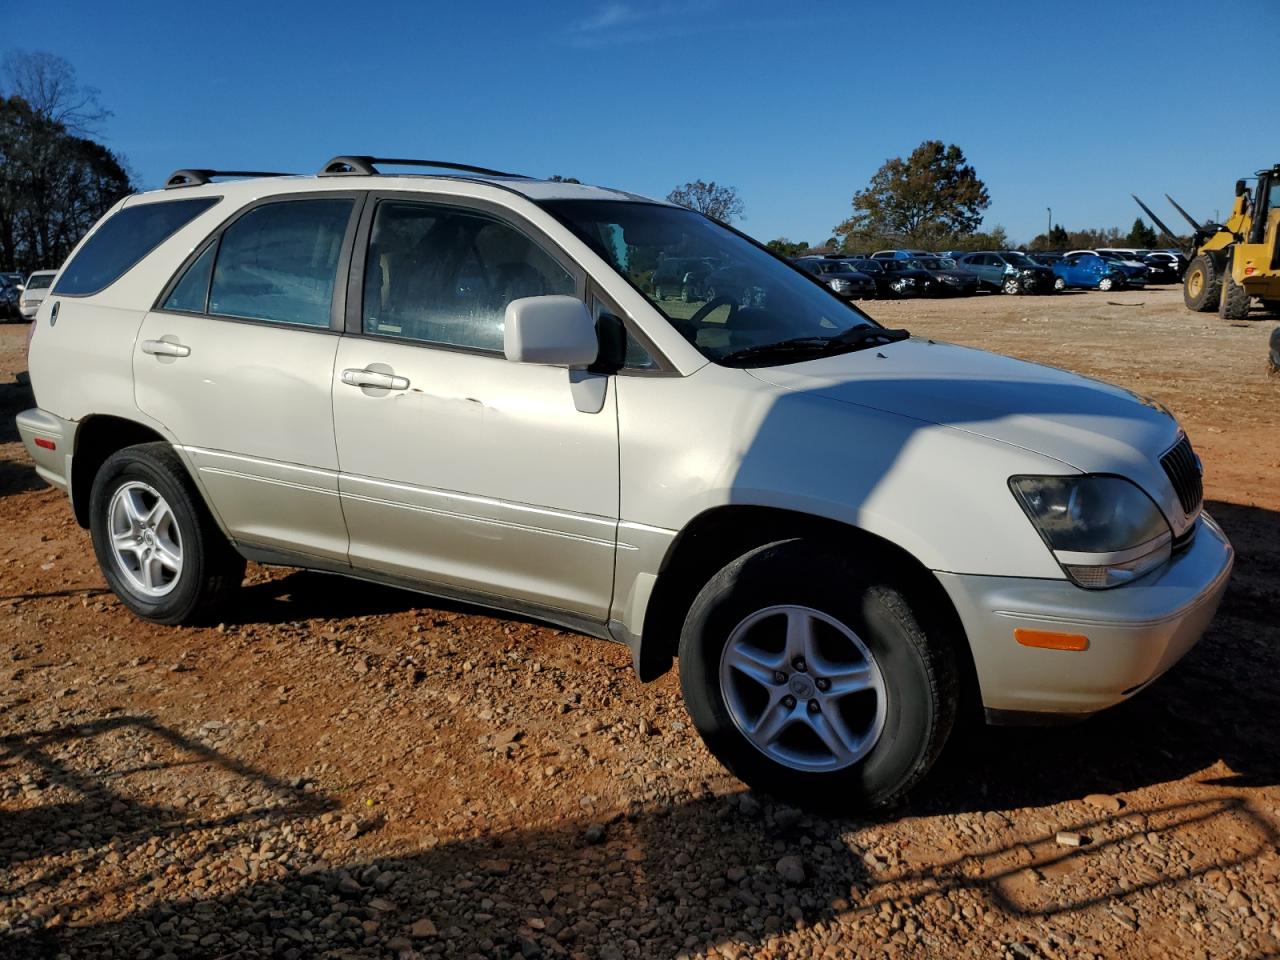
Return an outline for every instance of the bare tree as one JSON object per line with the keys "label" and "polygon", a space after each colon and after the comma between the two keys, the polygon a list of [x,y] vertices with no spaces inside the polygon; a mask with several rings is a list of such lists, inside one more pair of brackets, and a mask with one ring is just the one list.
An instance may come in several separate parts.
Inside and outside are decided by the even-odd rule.
{"label": "bare tree", "polygon": [[675,188],[667,196],[668,201],[697,211],[722,222],[730,223],[743,217],[744,205],[735,188],[698,180]]}
{"label": "bare tree", "polygon": [[95,133],[111,114],[98,101],[98,89],[78,83],[74,66],[63,58],[49,52],[15,50],[4,56],[3,67],[7,95],[21,98],[38,117],[62,127],[69,133],[82,137]]}

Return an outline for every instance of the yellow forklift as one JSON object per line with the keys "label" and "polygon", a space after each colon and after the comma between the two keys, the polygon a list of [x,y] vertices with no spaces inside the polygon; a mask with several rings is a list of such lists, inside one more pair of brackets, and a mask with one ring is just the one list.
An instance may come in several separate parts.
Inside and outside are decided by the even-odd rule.
{"label": "yellow forklift", "polygon": [[[1280,315],[1280,165],[1258,172],[1256,189],[1250,193],[1245,180],[1237,180],[1232,213],[1225,223],[1198,222],[1167,194],[1166,198],[1189,223],[1193,231],[1193,251],[1183,279],[1184,302],[1189,309],[1200,312],[1217,311],[1223,319],[1240,320],[1248,315],[1252,298],[1258,298],[1269,312]],[[1177,238],[1135,194],[1134,200],[1161,230],[1176,242]]]}

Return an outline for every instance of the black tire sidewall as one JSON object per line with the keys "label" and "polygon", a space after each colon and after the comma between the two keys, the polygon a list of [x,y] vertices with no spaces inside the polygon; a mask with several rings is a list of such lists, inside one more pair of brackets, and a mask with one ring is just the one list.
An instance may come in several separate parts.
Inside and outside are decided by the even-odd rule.
{"label": "black tire sidewall", "polygon": [[[155,449],[156,444],[122,449],[108,458],[95,476],[90,497],[90,529],[96,557],[109,586],[125,605],[140,617],[161,623],[174,624],[187,621],[198,607],[210,559],[209,546],[200,511],[185,476],[176,474],[171,459],[174,455],[165,447],[163,452]],[[129,481],[140,481],[153,487],[169,505],[178,528],[182,551],[182,569],[175,587],[166,595],[155,599],[136,592],[120,569],[110,543],[108,511],[112,496],[118,488]]]}
{"label": "black tire sidewall", "polygon": [[[880,804],[900,795],[924,773],[949,729],[955,710],[931,677],[931,671],[955,670],[953,663],[934,663],[902,595],[833,552],[801,541],[788,541],[759,548],[725,568],[700,592],[686,619],[680,642],[680,679],[688,710],[710,751],[734,774],[753,787],[810,806],[850,809]],[[730,633],[749,613],[780,604],[806,605],[826,613],[852,628],[872,652],[883,675],[887,695],[885,725],[876,744],[863,760],[845,769],[831,772],[795,771],[767,757],[745,738],[730,716],[719,687],[719,660]]]}

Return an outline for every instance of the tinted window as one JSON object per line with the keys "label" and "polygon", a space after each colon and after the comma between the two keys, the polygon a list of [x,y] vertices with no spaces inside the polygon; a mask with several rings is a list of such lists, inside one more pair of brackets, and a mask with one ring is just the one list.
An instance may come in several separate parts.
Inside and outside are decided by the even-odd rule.
{"label": "tinted window", "polygon": [[552,294],[576,295],[576,283],[569,273],[521,232],[490,217],[445,207],[405,201],[385,201],[377,205],[365,269],[362,324],[365,332],[496,352],[502,352],[506,304],[518,298]]}
{"label": "tinted window", "polygon": [[93,294],[110,285],[157,246],[184,225],[219,201],[218,197],[200,197],[127,206],[104,221],[72,259],[60,277],[55,293],[70,296]]}
{"label": "tinted window", "polygon": [[352,199],[324,198],[271,203],[254,208],[234,222],[221,236],[210,289],[208,313],[218,315],[321,327],[329,326],[337,265],[352,206]]}
{"label": "tinted window", "polygon": [[48,288],[53,280],[54,274],[45,274],[43,275],[34,275],[30,277],[25,285],[25,290],[35,290]]}
{"label": "tinted window", "polygon": [[217,250],[217,243],[210,245],[188,268],[163,305],[163,309],[197,313],[205,313],[207,306],[207,299],[214,260]]}

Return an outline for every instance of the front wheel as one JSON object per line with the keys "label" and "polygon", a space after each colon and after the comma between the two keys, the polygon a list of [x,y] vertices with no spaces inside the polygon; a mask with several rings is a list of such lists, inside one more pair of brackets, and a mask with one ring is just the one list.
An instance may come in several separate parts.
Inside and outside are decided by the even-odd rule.
{"label": "front wheel", "polygon": [[90,499],[90,525],[95,554],[107,583],[122,602],[139,617],[165,624],[199,623],[243,580],[245,563],[222,535],[169,444],[149,443],[122,449],[108,457],[94,479]]}
{"label": "front wheel", "polygon": [[681,687],[693,722],[714,756],[751,787],[805,806],[846,810],[888,804],[902,797],[927,773],[944,746],[957,710],[957,672],[952,650],[942,639],[927,632],[900,588],[849,561],[844,553],[807,541],[793,539],[760,547],[723,568],[698,594],[684,624],[679,647]]}
{"label": "front wheel", "polygon": [[1019,281],[1015,278],[1011,277],[1004,280],[1002,285],[1002,289],[1005,294],[1014,295],[1019,294],[1021,287]]}
{"label": "front wheel", "polygon": [[1112,290],[1115,285],[1114,279],[1110,277],[1103,277],[1099,282],[1098,286],[1099,290],[1106,292]]}
{"label": "front wheel", "polygon": [[1183,280],[1184,303],[1188,309],[1198,312],[1211,312],[1218,309],[1222,290],[1222,279],[1216,262],[1210,255],[1202,254],[1195,257],[1188,267]]}

